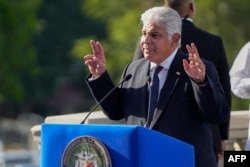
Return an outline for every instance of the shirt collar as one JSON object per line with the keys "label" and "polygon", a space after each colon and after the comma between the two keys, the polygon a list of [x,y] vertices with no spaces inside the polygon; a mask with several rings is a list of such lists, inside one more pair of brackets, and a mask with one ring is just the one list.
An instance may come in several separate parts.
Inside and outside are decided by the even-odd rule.
{"label": "shirt collar", "polygon": [[192,22],[193,22],[193,19],[188,17],[189,18],[181,18],[182,20],[186,20]]}
{"label": "shirt collar", "polygon": [[[158,64],[163,67],[163,68],[168,70],[169,69],[172,62],[178,50],[178,48],[176,48],[169,57],[167,57],[162,63]],[[150,62],[150,71],[154,69],[155,65],[156,66],[158,65],[152,62]]]}

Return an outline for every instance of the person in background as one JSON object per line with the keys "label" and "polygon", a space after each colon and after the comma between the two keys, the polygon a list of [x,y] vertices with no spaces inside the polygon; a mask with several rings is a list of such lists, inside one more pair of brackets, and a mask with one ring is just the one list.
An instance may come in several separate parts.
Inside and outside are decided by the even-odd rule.
{"label": "person in background", "polygon": [[165,7],[154,7],[147,10],[141,15],[142,27],[142,33],[140,45],[144,58],[133,61],[125,67],[122,77],[123,79],[131,75],[132,77],[123,82],[108,96],[105,95],[115,87],[106,67],[104,51],[100,42],[92,40],[90,41],[93,53],[84,56],[85,65],[87,66],[91,74],[85,79],[96,101],[106,98],[101,104],[103,111],[108,118],[112,120],[119,120],[125,118],[128,125],[140,125],[173,137],[190,144],[194,146],[195,154],[195,167],[216,167],[217,163],[213,148],[213,138],[211,131],[210,124],[219,124],[227,119],[229,114],[227,108],[225,97],[215,68],[210,62],[200,58],[199,54],[194,44],[187,45],[188,54],[182,52],[179,48],[181,40],[181,29],[182,23],[179,14],[173,9]]}
{"label": "person in background", "polygon": [[[212,34],[203,30],[194,25],[193,18],[195,17],[196,11],[195,0],[165,0],[164,6],[169,7],[174,9],[178,12],[182,19],[182,25],[181,46],[181,50],[186,53],[187,53],[186,45],[194,42],[202,58],[211,61],[215,66],[219,76],[220,82],[223,88],[226,98],[229,112],[231,109],[231,89],[229,71],[229,67],[227,58],[222,39],[218,35]],[[214,144],[215,154],[218,155],[218,159],[222,159],[224,155],[224,151],[226,146],[225,141],[229,138],[229,134],[230,116],[225,122],[219,125],[211,125],[214,139]],[[139,45],[137,45],[133,59],[134,60],[144,57]]]}
{"label": "person in background", "polygon": [[[249,41],[242,47],[234,61],[232,66],[230,72],[231,81],[232,91],[234,94],[236,96],[240,98],[246,99],[250,99],[250,41]],[[250,121],[249,123],[248,134],[248,138],[246,143],[245,150],[250,150]]]}

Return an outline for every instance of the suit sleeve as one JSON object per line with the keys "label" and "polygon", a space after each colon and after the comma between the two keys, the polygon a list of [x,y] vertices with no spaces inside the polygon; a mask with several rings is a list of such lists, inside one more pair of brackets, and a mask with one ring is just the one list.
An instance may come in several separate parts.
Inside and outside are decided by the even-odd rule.
{"label": "suit sleeve", "polygon": [[220,83],[219,80],[217,72],[214,66],[210,63],[206,61],[206,84],[202,85],[196,84],[196,83],[192,81],[192,83],[194,90],[196,100],[201,112],[201,115],[204,121],[205,121],[212,124],[220,124],[227,120],[230,114],[228,109],[225,97],[224,92]]}
{"label": "suit sleeve", "polygon": [[[106,72],[99,78],[91,81],[88,79],[92,76],[87,77],[86,82],[93,96],[97,102],[100,102],[115,86],[107,72]],[[124,118],[124,116],[121,109],[121,102],[119,94],[119,88],[117,88],[109,95],[108,95],[105,99],[100,105],[103,110],[104,113],[109,119],[114,120],[120,120]]]}

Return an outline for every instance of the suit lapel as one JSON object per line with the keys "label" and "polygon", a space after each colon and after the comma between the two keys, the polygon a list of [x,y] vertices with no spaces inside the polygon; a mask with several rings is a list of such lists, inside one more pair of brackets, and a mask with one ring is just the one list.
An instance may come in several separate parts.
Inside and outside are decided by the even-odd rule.
{"label": "suit lapel", "polygon": [[169,100],[169,99],[173,93],[177,84],[178,83],[180,78],[185,72],[183,68],[182,59],[184,58],[180,52],[181,51],[178,51],[172,63],[168,72],[168,75],[166,80],[161,91],[157,107],[155,113],[154,117],[151,123],[150,128],[152,128],[159,118],[163,111],[166,105],[168,104]]}

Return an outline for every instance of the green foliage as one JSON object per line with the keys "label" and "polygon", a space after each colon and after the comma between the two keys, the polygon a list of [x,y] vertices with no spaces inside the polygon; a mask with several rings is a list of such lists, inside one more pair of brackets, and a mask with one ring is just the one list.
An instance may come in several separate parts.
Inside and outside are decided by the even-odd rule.
{"label": "green foliage", "polygon": [[[106,22],[107,30],[107,38],[101,41],[103,43],[107,59],[108,70],[115,79],[118,80],[124,66],[131,61],[137,40],[140,35],[140,29],[139,22],[140,14],[146,9],[153,6],[162,5],[163,1],[162,0],[154,1],[150,0],[146,1],[134,0],[121,1],[111,0],[103,2],[99,0],[95,0],[87,1],[85,0],[83,4],[83,10],[87,16]],[[233,0],[222,1],[212,0],[207,1],[201,0],[196,0],[196,4],[197,12],[194,20],[197,25],[212,33],[220,35],[223,39],[228,58],[229,65],[231,66],[239,50],[243,45],[246,42],[250,39],[250,30],[249,32],[250,24],[249,19],[250,1],[246,0],[237,1]],[[233,97],[233,104],[232,109],[235,110],[248,108],[248,103],[241,99]]]}
{"label": "green foliage", "polygon": [[[88,40],[93,39],[101,41],[104,47],[106,58],[107,66],[112,78],[117,82],[120,78],[123,68],[132,60],[136,44],[141,34],[140,15],[147,9],[154,6],[163,5],[163,0],[123,0],[125,1],[111,0],[104,1],[98,0],[34,0],[0,0],[0,103],[8,99],[14,103],[33,104],[43,104],[50,100],[51,96],[58,90],[65,85],[71,84],[84,91],[84,95],[88,95],[89,91],[84,85],[83,77],[88,74],[88,70],[83,63],[82,56],[91,52],[91,48]],[[249,19],[250,1],[246,0],[237,1],[233,0],[226,0],[222,1],[212,0],[207,1],[203,0],[196,0],[197,12],[194,20],[196,24],[212,33],[220,35],[223,39],[227,54],[230,67],[240,49],[250,38],[250,24]],[[248,101],[233,96],[233,103],[232,110],[248,109]],[[84,105],[91,105],[85,102]]]}
{"label": "green foliage", "polygon": [[9,99],[19,102],[23,101],[26,97],[25,84],[23,81],[23,77],[31,77],[35,75],[39,72],[39,68],[37,64],[36,53],[32,41],[34,35],[36,31],[37,24],[36,13],[39,3],[39,1],[35,1],[23,0],[22,1],[14,0],[9,1],[7,0],[0,0],[0,34],[1,32],[0,41],[0,102],[4,100]]}
{"label": "green foliage", "polygon": [[209,31],[213,33],[218,34],[222,37],[225,44],[226,50],[228,56],[228,60],[230,65],[231,66],[239,50],[245,42],[249,41],[250,35],[249,31],[250,24],[247,17],[250,9],[250,5],[246,5],[250,3],[250,2],[246,0],[238,1],[233,0],[221,1],[212,0],[208,1],[197,0],[197,13],[195,19],[196,23],[200,26]]}
{"label": "green foliage", "polygon": [[83,53],[87,53],[91,50],[90,41],[93,38],[89,37],[88,38],[80,39],[75,40],[73,46],[74,46],[71,53],[73,56],[80,59],[81,57],[82,59],[84,55],[83,54]]}
{"label": "green foliage", "polygon": [[[196,24],[201,27],[211,32],[219,35],[222,37],[225,47],[230,68],[232,64],[240,49],[246,42],[250,40],[250,30],[249,32],[250,26],[249,17],[250,5],[250,1],[246,0],[237,1],[233,0],[222,1],[214,0],[205,1],[203,0],[196,0],[197,11],[195,19]],[[233,95],[232,102],[232,110],[240,110],[249,108],[249,100],[242,99],[238,98]]]}
{"label": "green foliage", "polygon": [[[141,34],[140,20],[140,16],[144,10],[155,5],[162,5],[164,1],[160,0],[150,0],[146,1],[136,0],[129,0],[123,1],[111,0],[103,2],[99,0],[95,0],[87,1],[85,0],[82,6],[83,7],[83,11],[86,15],[95,19],[103,21],[105,23],[107,30],[107,37],[100,41],[104,46],[106,57],[107,67],[109,72],[114,79],[117,83],[120,78],[123,68],[132,60],[136,44]],[[89,38],[82,39],[82,46],[87,43],[85,40],[89,40]],[[85,54],[89,53],[92,50],[88,50]],[[80,45],[78,42],[78,46]]]}
{"label": "green foliage", "polygon": [[[81,57],[84,52],[84,48],[80,48],[78,44],[81,38],[85,39],[90,34],[95,34],[95,36],[102,38],[105,36],[105,28],[101,21],[87,18],[81,11],[80,7],[81,7],[82,0],[74,0],[70,1],[66,0],[43,0],[43,2],[38,13],[38,18],[42,24],[39,28],[40,32],[35,37],[35,42],[38,53],[38,57],[42,70],[38,77],[35,79],[39,82],[33,82],[36,87],[31,95],[29,100],[37,105],[45,105],[49,113],[58,114],[62,113],[61,109],[67,112],[76,112],[79,110],[83,110],[82,106],[88,107],[87,101],[83,100],[83,102],[77,106],[72,106],[69,104],[64,102],[61,105],[61,101],[55,104],[55,101],[59,101],[58,98],[65,100],[73,90],[78,90],[76,94],[84,96],[88,96],[87,89],[83,79],[86,73],[83,68],[83,62]],[[61,92],[70,89],[70,93],[63,93]],[[52,105],[57,105],[57,107],[51,108]],[[80,47],[90,46],[85,44]],[[76,44],[76,49],[72,48]],[[82,51],[82,54],[77,54]],[[72,53],[77,55],[72,56]],[[69,109],[67,109],[69,105]]]}

